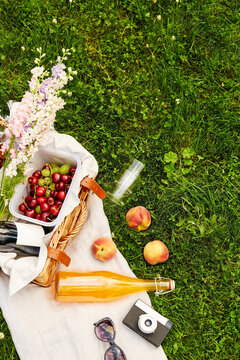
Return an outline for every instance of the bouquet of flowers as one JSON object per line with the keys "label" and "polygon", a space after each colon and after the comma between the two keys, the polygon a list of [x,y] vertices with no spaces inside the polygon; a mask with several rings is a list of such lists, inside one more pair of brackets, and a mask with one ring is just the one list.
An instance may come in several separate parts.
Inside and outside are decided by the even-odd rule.
{"label": "bouquet of flowers", "polygon": [[17,106],[15,112],[11,113],[7,120],[8,124],[2,134],[5,140],[0,146],[0,151],[4,158],[4,165],[2,169],[1,179],[0,202],[0,218],[9,216],[7,205],[13,194],[15,186],[23,180],[27,169],[27,164],[29,160],[38,149],[39,144],[43,138],[47,136],[48,131],[52,129],[56,116],[56,112],[64,107],[65,102],[59,95],[66,92],[63,88],[73,77],[77,72],[72,70],[69,66],[68,70],[63,62],[65,61],[74,49],[62,49],[63,55],[57,57],[56,63],[51,69],[51,74],[41,64],[45,55],[40,47],[38,50],[39,56],[35,60],[36,67],[31,70],[32,77],[29,83],[29,91],[26,91],[21,101]]}

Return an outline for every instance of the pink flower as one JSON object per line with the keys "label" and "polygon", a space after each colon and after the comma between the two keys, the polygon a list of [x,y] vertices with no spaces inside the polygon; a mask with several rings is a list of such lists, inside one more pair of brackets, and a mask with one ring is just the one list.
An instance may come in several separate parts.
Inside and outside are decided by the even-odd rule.
{"label": "pink flower", "polygon": [[11,124],[9,124],[9,128],[14,136],[17,138],[19,138],[21,136],[24,129],[24,127],[21,121],[20,122],[18,118],[16,118],[16,120]]}
{"label": "pink flower", "polygon": [[6,151],[8,151],[10,144],[10,139],[8,139],[2,144],[1,148],[1,152],[4,153]]}
{"label": "pink flower", "polygon": [[16,158],[16,149],[14,148],[13,147],[10,151],[10,157],[12,158]]}

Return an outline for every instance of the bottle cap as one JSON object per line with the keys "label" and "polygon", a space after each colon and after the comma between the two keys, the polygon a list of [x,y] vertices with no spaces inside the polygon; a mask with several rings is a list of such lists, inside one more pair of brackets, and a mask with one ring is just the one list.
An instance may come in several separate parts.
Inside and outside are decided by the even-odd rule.
{"label": "bottle cap", "polygon": [[[171,292],[175,289],[175,281],[164,277],[160,277],[159,274],[155,279],[155,285],[156,289],[155,294],[157,296],[165,294]],[[158,288],[161,281],[162,279],[164,282],[164,283],[168,282],[168,289],[165,290],[161,289]]]}

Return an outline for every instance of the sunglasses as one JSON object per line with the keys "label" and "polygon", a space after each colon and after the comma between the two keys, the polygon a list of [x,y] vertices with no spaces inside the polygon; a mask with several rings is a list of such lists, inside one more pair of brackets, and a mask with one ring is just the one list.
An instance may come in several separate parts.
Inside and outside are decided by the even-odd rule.
{"label": "sunglasses", "polygon": [[121,348],[117,345],[116,345],[114,341],[116,333],[115,328],[113,321],[110,318],[106,317],[96,322],[98,323],[94,323],[95,328],[94,329],[96,335],[99,340],[110,343],[111,346],[107,349],[104,356],[104,360],[127,360],[126,356]]}

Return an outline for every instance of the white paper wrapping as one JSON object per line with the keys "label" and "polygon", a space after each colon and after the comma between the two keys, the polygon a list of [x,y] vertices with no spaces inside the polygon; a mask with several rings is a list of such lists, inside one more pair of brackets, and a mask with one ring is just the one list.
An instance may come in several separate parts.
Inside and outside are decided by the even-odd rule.
{"label": "white paper wrapping", "polygon": [[16,244],[19,245],[24,245],[40,247],[42,244],[42,239],[45,234],[43,227],[37,225],[26,223],[19,222],[15,222],[15,223],[17,230],[17,239]]}

